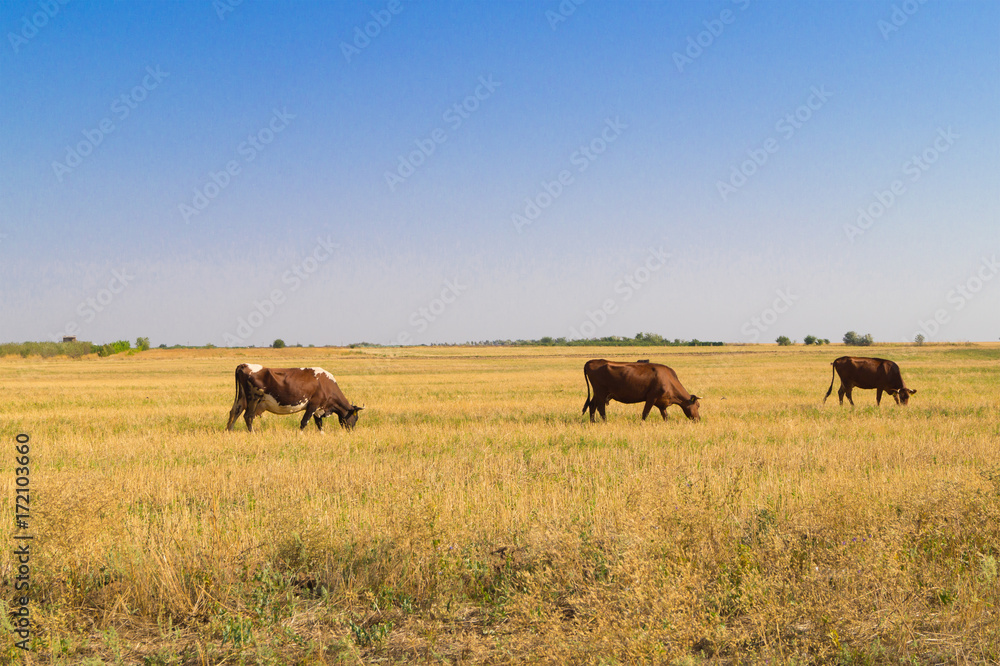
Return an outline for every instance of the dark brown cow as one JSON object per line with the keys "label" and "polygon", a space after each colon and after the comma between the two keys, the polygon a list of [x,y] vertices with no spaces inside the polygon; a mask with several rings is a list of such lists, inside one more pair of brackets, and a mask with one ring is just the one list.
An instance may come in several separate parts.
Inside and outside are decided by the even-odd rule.
{"label": "dark brown cow", "polygon": [[[644,421],[655,405],[666,421],[666,407],[674,404],[679,405],[687,417],[692,420],[700,420],[698,396],[689,393],[680,383],[675,372],[667,366],[646,361],[635,362],[614,362],[595,358],[584,365],[584,372],[588,390],[588,397],[583,409],[583,413],[590,409],[590,421],[595,422],[595,411],[599,412],[602,419],[606,421],[605,407],[612,399],[627,404],[645,402],[642,417]],[[593,398],[591,398],[591,384],[593,388]]]}
{"label": "dark brown cow", "polygon": [[321,368],[267,368],[254,364],[241,364],[235,370],[236,394],[227,425],[227,430],[231,430],[237,418],[243,413],[248,430],[252,431],[253,419],[266,411],[278,414],[288,414],[305,410],[299,429],[304,429],[312,416],[321,433],[323,428],[322,418],[336,413],[343,428],[352,429],[356,424],[361,408],[349,402],[331,374]]}
{"label": "dark brown cow", "polygon": [[[852,390],[856,388],[865,389],[877,389],[876,402],[879,406],[882,395],[885,391],[892,395],[897,404],[907,405],[909,396],[917,392],[913,389],[908,389],[904,385],[898,365],[893,361],[877,358],[853,357],[846,356],[836,359],[832,364],[834,373],[840,376],[841,384],[838,393],[839,401],[842,406],[845,394],[853,408]],[[824,398],[824,403],[832,392],[835,376],[831,376],[831,384]]]}

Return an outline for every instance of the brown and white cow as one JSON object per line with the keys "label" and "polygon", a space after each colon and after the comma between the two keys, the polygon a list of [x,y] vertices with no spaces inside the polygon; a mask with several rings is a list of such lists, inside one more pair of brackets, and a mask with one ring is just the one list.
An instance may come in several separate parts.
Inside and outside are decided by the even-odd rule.
{"label": "brown and white cow", "polygon": [[356,424],[361,407],[352,404],[345,396],[330,373],[321,368],[266,368],[256,364],[241,364],[235,370],[236,394],[227,425],[227,430],[231,430],[236,420],[242,412],[248,429],[252,431],[253,419],[266,411],[277,414],[289,414],[305,410],[299,429],[304,429],[312,416],[320,432],[323,428],[322,418],[336,413],[343,428],[352,429]]}
{"label": "brown and white cow", "polygon": [[834,376],[831,377],[831,384],[824,398],[824,402],[831,395],[836,374],[840,376],[841,384],[838,393],[839,401],[842,406],[845,394],[853,408],[852,390],[856,388],[867,389],[877,389],[876,402],[879,406],[884,391],[892,395],[897,404],[907,405],[909,396],[917,392],[913,389],[908,389],[904,385],[898,365],[893,361],[877,358],[855,357],[843,356],[832,362]]}
{"label": "brown and white cow", "polygon": [[[667,406],[678,404],[690,420],[699,420],[699,397],[689,393],[680,383],[675,372],[667,366],[646,361],[634,362],[614,362],[603,359],[592,359],[585,364],[584,371],[589,395],[583,409],[583,414],[589,409],[591,422],[595,421],[594,415],[596,410],[606,422],[605,407],[612,399],[627,404],[645,402],[642,419],[646,419],[652,408],[656,405],[665,421]],[[594,393],[591,399],[591,385]]]}

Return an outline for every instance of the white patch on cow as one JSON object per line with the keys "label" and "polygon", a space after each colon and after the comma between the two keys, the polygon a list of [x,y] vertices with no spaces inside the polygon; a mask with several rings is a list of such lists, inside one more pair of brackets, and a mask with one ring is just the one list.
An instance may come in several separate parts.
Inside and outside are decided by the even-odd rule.
{"label": "white patch on cow", "polygon": [[247,364],[248,369],[250,370],[251,374],[255,374],[263,369],[263,366],[262,366],[258,364]]}
{"label": "white patch on cow", "polygon": [[258,412],[266,410],[266,411],[277,414],[290,414],[304,410],[308,401],[303,399],[299,404],[289,405],[281,405],[276,401],[274,397],[268,394],[264,394],[259,404]]}
{"label": "white patch on cow", "polygon": [[317,367],[308,368],[312,370],[317,377],[321,375],[325,375],[327,377],[336,384],[336,381],[333,375],[327,371],[321,368]]}

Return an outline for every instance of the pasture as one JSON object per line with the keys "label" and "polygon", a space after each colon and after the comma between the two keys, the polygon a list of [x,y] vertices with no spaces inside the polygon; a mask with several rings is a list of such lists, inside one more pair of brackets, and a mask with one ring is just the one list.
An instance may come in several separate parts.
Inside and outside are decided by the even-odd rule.
{"label": "pasture", "polygon": [[[155,350],[106,358],[0,358],[0,435],[6,444],[0,467],[0,539],[6,552],[14,550],[15,434],[30,435],[31,653],[19,651],[10,623],[17,563],[3,557],[0,660],[37,664],[632,663],[998,663],[1000,657],[1000,345],[958,346],[643,348],[483,348]],[[232,434],[223,431],[235,391],[233,371],[241,361],[275,366],[321,366],[333,373],[349,400],[366,407],[352,433],[328,419],[325,434],[298,430],[299,415],[264,415],[247,434],[241,418]],[[666,363],[701,400],[702,422],[690,423],[676,406],[641,423],[641,405],[609,404],[606,425],[580,414],[586,395],[582,364],[597,357]],[[856,409],[837,406],[836,393],[823,405],[834,357],[851,353],[895,359],[915,395],[904,409],[888,397],[876,408],[874,391],[855,390]]]}

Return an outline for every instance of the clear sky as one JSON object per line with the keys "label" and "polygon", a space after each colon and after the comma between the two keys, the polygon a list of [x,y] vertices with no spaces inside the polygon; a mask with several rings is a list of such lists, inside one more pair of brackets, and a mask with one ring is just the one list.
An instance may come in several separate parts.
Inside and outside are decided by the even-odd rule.
{"label": "clear sky", "polygon": [[997,340],[1000,330],[1000,3],[989,1],[760,2],[753,0],[690,2],[327,2],[203,1],[157,3],[8,0],[0,12],[0,341],[47,340],[68,332],[95,343],[146,336],[155,344],[267,345],[276,338],[303,344],[463,342],[503,338],[584,337],[655,332],[670,338],[755,342],[810,334],[838,341],[848,329],[896,342],[922,332],[929,341]]}

